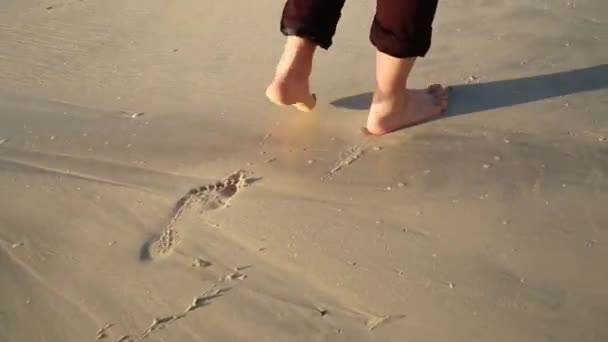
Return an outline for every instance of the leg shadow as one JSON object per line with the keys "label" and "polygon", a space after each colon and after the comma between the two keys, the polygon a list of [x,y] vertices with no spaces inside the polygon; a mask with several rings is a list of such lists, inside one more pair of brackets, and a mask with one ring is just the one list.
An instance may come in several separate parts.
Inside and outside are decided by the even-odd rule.
{"label": "leg shadow", "polygon": [[[549,74],[506,80],[474,84],[465,84],[453,86],[450,96],[450,106],[447,113],[442,117],[468,114],[542,100],[572,94],[597,90],[608,88],[608,63],[591,67]],[[331,103],[336,107],[357,110],[369,109],[372,99],[372,93],[364,93],[339,99]]]}

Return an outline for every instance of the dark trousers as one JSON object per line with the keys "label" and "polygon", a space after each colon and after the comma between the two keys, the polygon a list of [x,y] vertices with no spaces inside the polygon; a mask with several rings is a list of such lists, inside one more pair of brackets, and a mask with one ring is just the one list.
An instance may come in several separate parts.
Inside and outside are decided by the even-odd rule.
{"label": "dark trousers", "polygon": [[[377,0],[376,13],[372,23],[370,34],[370,42],[380,51],[397,58],[422,57],[428,52],[431,44],[432,24],[436,11],[438,0]],[[281,32],[286,35],[294,35],[312,41],[322,48],[327,49],[332,45],[332,41],[345,0],[287,0],[280,23]]]}

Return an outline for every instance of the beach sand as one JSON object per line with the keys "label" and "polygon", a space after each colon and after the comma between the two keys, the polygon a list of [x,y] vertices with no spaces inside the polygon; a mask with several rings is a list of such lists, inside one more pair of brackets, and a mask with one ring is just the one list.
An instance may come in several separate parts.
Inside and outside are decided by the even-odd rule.
{"label": "beach sand", "polygon": [[383,137],[361,135],[374,83],[374,50],[367,40],[374,2],[348,1],[331,51],[317,53],[312,85],[320,104],[312,114],[271,106],[263,95],[285,40],[277,30],[282,1],[241,2],[133,0],[19,0],[0,3],[0,342],[71,341],[493,341],[608,341],[608,2],[602,0],[548,1],[464,0],[440,1],[432,51],[416,65],[410,83],[419,88],[438,81],[453,87],[450,110],[444,118]]}

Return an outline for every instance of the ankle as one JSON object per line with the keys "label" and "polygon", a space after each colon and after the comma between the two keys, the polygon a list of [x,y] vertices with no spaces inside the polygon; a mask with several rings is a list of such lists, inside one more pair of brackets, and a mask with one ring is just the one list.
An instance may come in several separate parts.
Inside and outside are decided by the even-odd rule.
{"label": "ankle", "polygon": [[287,83],[294,82],[303,82],[307,81],[310,77],[310,72],[307,68],[300,66],[296,64],[289,64],[289,65],[277,67],[275,75],[275,82]]}
{"label": "ankle", "polygon": [[312,69],[312,60],[295,57],[296,58],[282,58],[282,59],[277,66],[275,74],[275,80],[282,82],[303,82],[308,80],[310,76]]}
{"label": "ankle", "polygon": [[394,88],[384,89],[377,87],[374,93],[373,100],[373,104],[380,104],[385,105],[390,107],[398,105],[407,101],[407,93],[404,89],[400,88]]}

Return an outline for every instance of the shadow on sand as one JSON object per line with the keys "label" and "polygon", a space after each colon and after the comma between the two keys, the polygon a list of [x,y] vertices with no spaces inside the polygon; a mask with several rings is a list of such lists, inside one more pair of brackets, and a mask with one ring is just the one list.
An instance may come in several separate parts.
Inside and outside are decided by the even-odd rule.
{"label": "shadow on sand", "polygon": [[[608,63],[591,67],[549,74],[514,79],[472,84],[464,84],[453,86],[450,98],[450,108],[443,118],[453,116],[468,114],[526,103],[572,94],[597,90],[608,88]],[[372,93],[362,93],[333,101],[332,105],[341,108],[360,110],[368,109],[372,99]]]}

